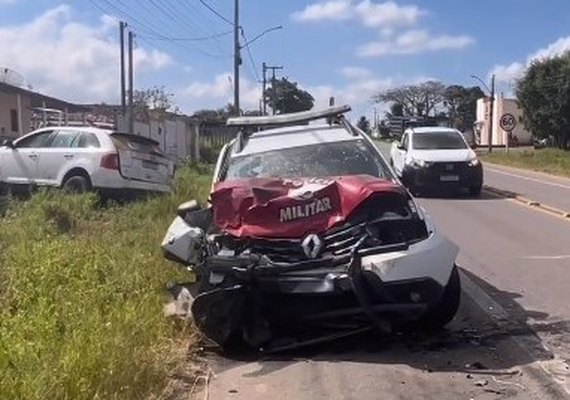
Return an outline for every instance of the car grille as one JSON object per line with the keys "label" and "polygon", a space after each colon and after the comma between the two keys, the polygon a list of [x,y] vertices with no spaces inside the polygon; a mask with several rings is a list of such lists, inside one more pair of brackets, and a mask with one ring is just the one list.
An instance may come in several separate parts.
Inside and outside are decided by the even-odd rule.
{"label": "car grille", "polygon": [[430,169],[437,173],[442,174],[462,174],[467,167],[467,162],[437,162],[432,165]]}
{"label": "car grille", "polygon": [[[427,231],[424,223],[407,205],[403,208],[401,204],[386,204],[377,200],[373,200],[359,208],[359,212],[355,213],[348,223],[330,230],[319,236],[323,243],[322,250],[319,257],[340,256],[350,253],[364,236],[368,237],[362,248],[394,244],[405,242],[409,243],[427,237]],[[289,240],[255,239],[243,244],[242,248],[246,248],[252,253],[265,255],[275,262],[296,262],[303,261],[308,259],[302,247],[302,239]]]}

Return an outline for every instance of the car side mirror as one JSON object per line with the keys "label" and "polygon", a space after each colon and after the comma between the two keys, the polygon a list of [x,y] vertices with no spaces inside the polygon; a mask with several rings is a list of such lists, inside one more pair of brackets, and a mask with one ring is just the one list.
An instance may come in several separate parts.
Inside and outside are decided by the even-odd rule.
{"label": "car side mirror", "polygon": [[197,201],[195,200],[191,200],[189,201],[181,204],[177,209],[177,215],[184,219],[186,215],[192,212],[199,211],[201,208]]}
{"label": "car side mirror", "polygon": [[4,141],[3,139],[2,146],[4,146],[12,149],[16,148],[15,147],[14,143],[12,139],[5,139]]}
{"label": "car side mirror", "polygon": [[406,151],[406,147],[401,143],[398,143],[397,146],[398,149],[404,151]]}

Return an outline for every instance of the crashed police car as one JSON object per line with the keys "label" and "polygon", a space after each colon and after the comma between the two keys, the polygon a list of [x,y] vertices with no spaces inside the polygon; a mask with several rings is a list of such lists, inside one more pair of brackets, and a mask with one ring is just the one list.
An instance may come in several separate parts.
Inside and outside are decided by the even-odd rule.
{"label": "crashed police car", "polygon": [[208,205],[201,207],[194,201],[182,204],[162,243],[166,257],[187,267],[197,279],[184,287],[193,319],[200,331],[224,349],[242,345],[269,352],[321,342],[372,330],[384,335],[401,326],[442,327],[454,318],[460,299],[460,280],[455,261],[459,249],[436,229],[430,218],[399,181],[374,143],[344,117],[350,106],[336,106],[321,110],[271,116],[231,118],[227,123],[240,129],[236,138],[222,149],[216,166]]}

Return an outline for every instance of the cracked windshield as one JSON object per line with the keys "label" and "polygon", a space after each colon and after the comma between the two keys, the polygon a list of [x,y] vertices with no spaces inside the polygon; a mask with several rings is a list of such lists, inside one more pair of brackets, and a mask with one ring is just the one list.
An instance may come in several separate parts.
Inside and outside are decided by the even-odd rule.
{"label": "cracked windshield", "polygon": [[566,0],[482,0],[475,2],[432,0],[0,0],[0,400],[89,399],[239,400],[570,399],[570,312],[567,303],[570,279],[570,89],[570,3]]}

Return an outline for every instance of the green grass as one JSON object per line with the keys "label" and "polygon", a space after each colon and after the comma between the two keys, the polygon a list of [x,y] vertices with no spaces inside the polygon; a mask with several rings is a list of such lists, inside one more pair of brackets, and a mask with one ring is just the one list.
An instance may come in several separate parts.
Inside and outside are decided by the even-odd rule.
{"label": "green grass", "polygon": [[0,199],[0,295],[0,399],[131,399],[158,398],[165,397],[170,375],[183,365],[184,349],[191,343],[191,332],[163,315],[163,307],[167,300],[165,284],[184,275],[179,268],[163,259],[159,246],[166,229],[172,220],[177,205],[191,198],[204,200],[209,190],[210,173],[208,169],[184,168],[179,171],[176,189],[171,195],[155,197],[124,206],[98,207],[95,195],[74,196],[52,191],[42,191],[26,201]]}
{"label": "green grass", "polygon": [[514,149],[507,154],[504,150],[496,150],[489,154],[482,155],[481,157],[484,161],[547,173],[563,176],[570,177],[570,151],[548,148],[539,150],[530,150],[526,149],[522,150]]}

